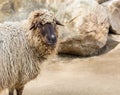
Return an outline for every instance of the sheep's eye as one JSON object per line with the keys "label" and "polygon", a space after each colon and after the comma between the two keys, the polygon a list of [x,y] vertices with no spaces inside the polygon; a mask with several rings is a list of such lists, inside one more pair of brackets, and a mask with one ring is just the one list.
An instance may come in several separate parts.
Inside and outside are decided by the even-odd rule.
{"label": "sheep's eye", "polygon": [[41,33],[44,37],[46,33],[45,32],[43,27]]}

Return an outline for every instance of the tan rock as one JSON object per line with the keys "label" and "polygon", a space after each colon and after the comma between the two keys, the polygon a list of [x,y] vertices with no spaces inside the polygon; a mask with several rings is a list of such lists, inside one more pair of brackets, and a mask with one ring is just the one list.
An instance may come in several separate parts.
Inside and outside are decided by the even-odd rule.
{"label": "tan rock", "polygon": [[11,1],[7,0],[0,0],[0,22],[1,22],[7,19],[14,11],[13,10]]}
{"label": "tan rock", "polygon": [[0,22],[3,22],[7,20],[8,21],[18,21],[26,18],[30,12],[36,9],[41,8],[40,6],[43,6],[40,4],[42,3],[38,1],[40,0],[0,0]]}
{"label": "tan rock", "polygon": [[116,34],[120,34],[120,0],[114,0],[110,1],[102,4],[108,8],[109,16],[110,23],[111,27],[111,31]]}
{"label": "tan rock", "polygon": [[3,22],[7,20],[7,21],[11,20],[9,21],[17,21],[22,20],[26,18],[30,12],[36,9],[42,8],[46,8],[44,7],[48,8],[53,9],[51,10],[56,11],[60,8],[57,6],[61,6],[59,5],[65,1],[66,0],[56,0],[58,1],[54,0],[0,0],[0,22]]}
{"label": "tan rock", "polygon": [[[74,14],[70,12],[68,13],[69,17],[66,19],[75,18],[73,19],[68,23],[67,24],[64,29],[60,30],[62,31],[60,38],[60,45],[58,51],[60,53],[74,54],[76,55],[87,56],[92,55],[98,53],[98,51],[106,45],[107,38],[108,34],[109,26],[108,17],[106,9],[102,6],[97,4],[98,3],[91,3],[95,5],[91,6],[89,2],[84,2],[81,4],[82,3],[78,3],[83,7],[79,11],[74,9]],[[77,8],[79,7],[76,4]],[[75,12],[76,14],[76,19],[75,16]],[[65,17],[64,14],[63,16]],[[79,12],[80,11],[82,12]],[[66,16],[66,13],[65,14]]]}

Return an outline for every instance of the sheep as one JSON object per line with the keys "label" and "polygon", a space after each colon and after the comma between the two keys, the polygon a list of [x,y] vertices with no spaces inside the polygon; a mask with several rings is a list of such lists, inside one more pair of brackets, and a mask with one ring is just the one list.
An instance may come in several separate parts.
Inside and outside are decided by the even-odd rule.
{"label": "sheep", "polygon": [[23,89],[24,89],[24,85],[31,80],[35,79],[38,75],[40,72],[40,65],[51,55],[55,52],[58,42],[58,36],[57,25],[62,25],[55,17],[53,12],[49,11],[46,9],[40,9],[30,13],[29,17],[27,19],[20,22],[5,22],[0,24],[0,92],[5,89],[8,88],[9,90],[9,95],[13,95],[14,90],[16,90],[17,95],[22,95]]}

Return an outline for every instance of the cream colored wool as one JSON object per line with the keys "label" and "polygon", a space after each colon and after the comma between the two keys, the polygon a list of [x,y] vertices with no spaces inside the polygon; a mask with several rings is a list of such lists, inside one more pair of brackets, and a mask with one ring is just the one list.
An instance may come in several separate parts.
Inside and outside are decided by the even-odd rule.
{"label": "cream colored wool", "polygon": [[[30,25],[33,23],[36,16],[37,14],[38,18],[35,20],[38,20],[42,22],[42,24],[48,23],[54,23],[55,18],[53,13],[48,11],[49,10],[38,10],[33,12],[32,12],[27,20],[20,22],[7,22],[0,24],[0,90],[2,90],[8,88],[10,89],[22,87],[23,86],[28,82],[33,79],[37,77],[40,72],[40,64],[51,54],[55,51],[56,47],[57,46],[47,46],[43,41],[42,37],[37,35],[37,30],[28,30],[30,29]],[[39,17],[38,15],[39,13]]]}

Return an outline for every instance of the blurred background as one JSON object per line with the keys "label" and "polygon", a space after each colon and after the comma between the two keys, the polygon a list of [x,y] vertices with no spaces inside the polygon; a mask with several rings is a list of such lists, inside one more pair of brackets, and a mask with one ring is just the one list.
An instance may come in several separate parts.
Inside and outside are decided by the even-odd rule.
{"label": "blurred background", "polygon": [[26,18],[30,12],[36,9],[42,8],[46,8],[51,9],[55,12],[57,12],[59,7],[60,7],[60,4],[66,1],[64,0],[0,0],[0,22],[8,20],[15,21],[19,20],[18,21]]}
{"label": "blurred background", "polygon": [[[57,10],[62,11],[60,10],[62,6],[62,10],[63,12],[64,8],[70,4],[71,4],[75,1],[80,1],[78,0],[0,0],[0,22],[7,20],[15,21],[18,20],[18,21],[26,18],[30,12],[36,9],[42,8],[46,8],[51,9],[55,12],[59,11]],[[106,0],[95,0],[97,1],[100,3],[105,2],[103,1],[108,1]],[[89,0],[89,2],[94,1],[94,0]]]}

